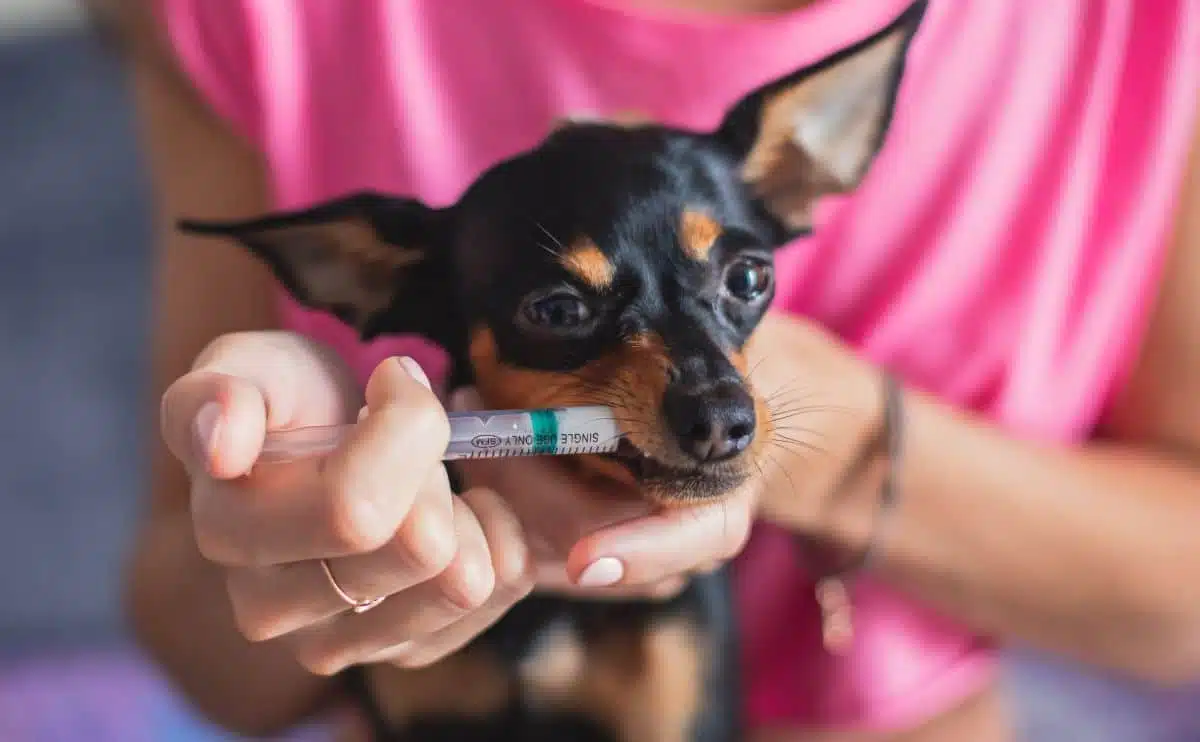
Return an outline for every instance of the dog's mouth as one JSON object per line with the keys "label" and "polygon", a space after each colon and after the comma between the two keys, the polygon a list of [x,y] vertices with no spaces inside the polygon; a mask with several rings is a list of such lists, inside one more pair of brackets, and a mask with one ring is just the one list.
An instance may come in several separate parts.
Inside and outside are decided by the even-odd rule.
{"label": "dog's mouth", "polygon": [[637,481],[642,482],[674,474],[686,474],[684,470],[667,465],[643,451],[625,438],[622,437],[615,452],[603,454],[604,457],[617,463],[627,470]]}
{"label": "dog's mouth", "polygon": [[739,486],[747,477],[744,467],[733,461],[711,465],[683,465],[665,462],[660,458],[641,449],[627,439],[621,439],[616,451],[600,455],[604,458],[621,466],[654,500],[691,501],[721,497]]}

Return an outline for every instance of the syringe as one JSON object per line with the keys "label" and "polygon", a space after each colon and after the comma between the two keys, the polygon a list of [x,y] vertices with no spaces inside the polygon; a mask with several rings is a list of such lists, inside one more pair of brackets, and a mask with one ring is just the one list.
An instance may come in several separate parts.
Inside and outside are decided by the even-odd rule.
{"label": "syringe", "polygon": [[[543,455],[567,455],[605,453],[616,450],[622,435],[610,409],[606,407],[586,406],[545,409],[454,412],[449,413],[450,440],[442,460],[452,460]],[[352,424],[303,428],[268,433],[259,462],[280,462],[322,455],[335,449],[353,428]]]}

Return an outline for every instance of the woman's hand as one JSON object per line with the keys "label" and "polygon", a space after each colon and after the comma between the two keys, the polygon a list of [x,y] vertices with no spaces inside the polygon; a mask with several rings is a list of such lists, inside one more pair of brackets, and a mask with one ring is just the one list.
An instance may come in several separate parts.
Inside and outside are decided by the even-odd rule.
{"label": "woman's hand", "polygon": [[[635,492],[581,478],[554,459],[541,457],[477,461],[460,464],[466,482],[473,485],[482,485],[501,494],[523,524],[536,564],[537,585],[540,590],[596,598],[629,596],[663,598],[677,594],[691,574],[714,569],[738,554],[748,538],[757,499],[757,487],[749,487],[730,498],[710,505],[670,509],[658,508]],[[452,398],[451,408],[462,410],[482,409],[484,405],[472,390],[463,390]]]}
{"label": "woman's hand", "polygon": [[[767,314],[746,350],[751,382],[771,409],[773,432],[769,450],[764,456],[762,491],[757,515],[801,534],[858,544],[866,535],[875,505],[875,487],[856,487],[878,457],[869,456],[881,430],[883,414],[883,380],[880,371],[825,329],[805,319],[777,313]],[[851,524],[848,532],[828,533],[833,521],[841,525]]]}
{"label": "woman's hand", "polygon": [[[305,339],[287,333],[249,333],[221,338],[198,359],[193,370],[170,387],[162,402],[162,429],[169,446],[190,473],[192,521],[197,545],[205,557],[223,567],[238,627],[249,640],[284,642],[302,665],[319,674],[331,674],[357,662],[389,661],[406,666],[428,664],[472,639],[532,588],[532,575],[520,525],[504,501],[487,489],[474,489],[459,498],[452,495],[441,459],[449,437],[445,413],[417,364],[407,360],[387,360],[376,369],[366,389],[366,403],[351,439],[326,458],[254,467],[267,431],[344,422],[356,406],[352,383],[328,353]],[[376,608],[356,615],[329,583],[321,559],[347,595],[357,600],[385,598]]]}

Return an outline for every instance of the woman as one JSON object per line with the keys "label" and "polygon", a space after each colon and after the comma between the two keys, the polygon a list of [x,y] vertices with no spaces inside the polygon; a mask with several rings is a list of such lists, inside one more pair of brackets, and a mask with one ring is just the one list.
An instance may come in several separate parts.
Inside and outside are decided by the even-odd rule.
{"label": "woman", "polygon": [[[588,493],[546,461],[511,461],[473,470],[470,493],[451,499],[437,457],[443,410],[419,364],[384,359],[413,354],[437,363],[409,341],[359,346],[345,327],[281,301],[269,275],[241,254],[163,231],[155,349],[165,442],[130,575],[130,605],[141,638],[201,709],[236,730],[275,731],[339,702],[326,673],[360,660],[421,666],[458,648],[531,589],[668,593],[687,571],[735,558],[752,723],[758,740],[1010,740],[992,669],[994,644],[1016,641],[1154,681],[1176,684],[1200,674],[1200,299],[1200,142],[1195,112],[1200,80],[1200,9],[1195,2],[933,2],[913,43],[889,139],[867,182],[852,196],[822,205],[817,232],[783,253],[776,311],[760,333],[757,383],[784,391],[801,379],[806,397],[862,415],[812,414],[803,422],[829,456],[789,457],[755,495],[685,519],[658,513],[631,520],[586,508]],[[176,215],[233,219],[370,186],[444,203],[494,161],[536,142],[556,117],[634,110],[671,124],[705,129],[746,89],[868,36],[909,5],[909,0],[366,0],[350,3],[155,0],[121,16],[165,228]],[[365,402],[364,437],[341,453],[336,475],[246,476],[268,429],[351,420]],[[869,572],[852,583],[853,644],[845,655],[825,651],[811,572],[796,565],[800,539],[875,554]],[[905,384],[897,507],[876,524],[883,467],[871,467],[835,489],[870,420],[882,367]],[[409,636],[350,642],[318,563],[325,557],[347,591],[423,617]],[[555,563],[528,547],[554,529],[571,537]]]}

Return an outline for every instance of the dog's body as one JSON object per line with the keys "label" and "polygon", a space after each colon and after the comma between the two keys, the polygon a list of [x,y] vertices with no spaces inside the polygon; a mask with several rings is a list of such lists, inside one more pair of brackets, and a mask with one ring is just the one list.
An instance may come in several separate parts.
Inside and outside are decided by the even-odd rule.
{"label": "dog's body", "polygon": [[[363,703],[378,739],[424,742],[615,742],[634,739],[721,742],[739,739],[740,720],[736,641],[727,576],[721,572],[697,576],[679,595],[662,602],[624,601],[583,602],[536,593],[517,604],[499,621],[453,658],[420,671],[386,667],[354,668],[349,678],[354,693]],[[412,721],[404,729],[399,720]]]}
{"label": "dog's body", "polygon": [[[421,335],[439,343],[451,356],[450,386],[476,385],[489,408],[522,408],[598,404],[613,408],[627,440],[615,455],[571,458],[582,474],[619,479],[667,507],[714,501],[735,491],[759,472],[775,432],[770,404],[750,387],[744,349],[774,295],[772,251],[809,227],[812,204],[821,195],[855,188],[872,160],[890,121],[903,60],[925,6],[919,1],[892,24],[859,45],[753,92],[735,106],[715,132],[699,134],[647,124],[565,123],[535,148],[488,169],[453,206],[442,209],[379,194],[357,194],[301,212],[233,224],[183,223],[188,231],[235,237],[265,261],[299,302],[333,313],[368,338],[384,333]],[[736,633],[727,572],[694,576],[682,593],[666,601],[589,602],[541,595],[529,596],[474,642],[436,665],[414,671],[381,666],[355,668],[346,676],[374,720],[378,739],[425,741],[733,742],[741,735]]]}

